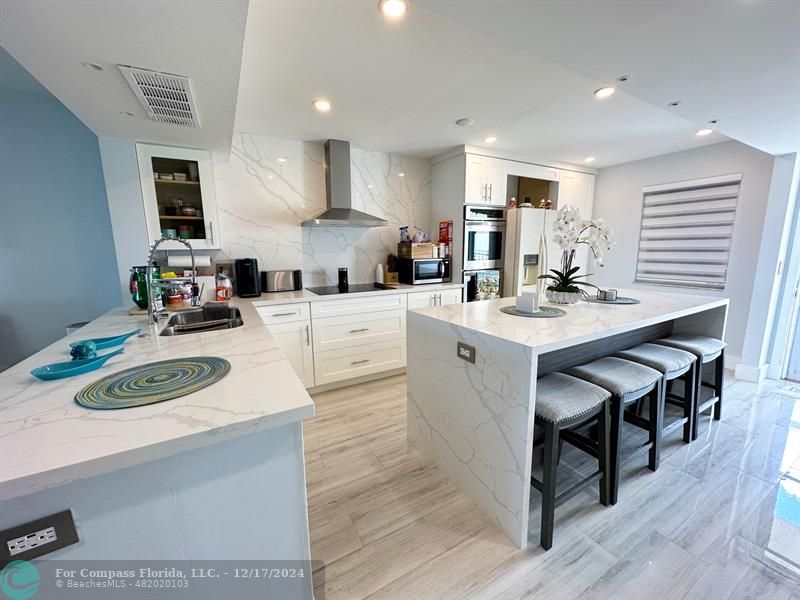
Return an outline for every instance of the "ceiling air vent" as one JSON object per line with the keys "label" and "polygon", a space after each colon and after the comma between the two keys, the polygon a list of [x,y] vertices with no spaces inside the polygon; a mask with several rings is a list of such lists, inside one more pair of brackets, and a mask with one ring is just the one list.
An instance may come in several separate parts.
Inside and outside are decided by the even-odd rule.
{"label": "ceiling air vent", "polygon": [[200,127],[199,120],[190,81],[187,77],[128,66],[119,65],[120,70],[136,96],[151,119],[158,122],[189,127]]}

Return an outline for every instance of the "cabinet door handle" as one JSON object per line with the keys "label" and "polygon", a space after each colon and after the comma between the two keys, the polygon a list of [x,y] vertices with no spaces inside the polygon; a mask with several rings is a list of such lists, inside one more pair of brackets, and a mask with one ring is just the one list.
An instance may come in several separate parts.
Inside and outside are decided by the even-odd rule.
{"label": "cabinet door handle", "polygon": [[306,336],[306,342],[307,346],[310,346],[310,337],[309,326],[307,325],[305,326]]}
{"label": "cabinet door handle", "polygon": [[364,332],[369,330],[369,328],[361,328],[357,329],[354,329],[349,331],[350,334]]}
{"label": "cabinet door handle", "polygon": [[208,224],[211,244],[214,245],[213,223],[214,222],[209,221]]}
{"label": "cabinet door handle", "polygon": [[490,202],[492,198],[492,188],[493,184],[488,184],[488,198]]}
{"label": "cabinet door handle", "polygon": [[351,362],[351,365],[355,365],[362,364],[370,362],[370,360],[368,359],[364,359],[360,360]]}
{"label": "cabinet door handle", "polygon": [[286,312],[282,313],[275,313],[270,316],[277,317],[289,316],[294,315],[298,313],[295,312]]}

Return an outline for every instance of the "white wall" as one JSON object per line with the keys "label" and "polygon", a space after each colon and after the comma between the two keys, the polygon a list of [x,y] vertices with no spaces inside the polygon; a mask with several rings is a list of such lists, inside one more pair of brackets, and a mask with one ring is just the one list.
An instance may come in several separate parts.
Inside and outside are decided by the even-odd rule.
{"label": "white wall", "polygon": [[[428,159],[350,148],[353,208],[387,219],[391,225],[379,228],[302,228],[299,223],[322,212],[326,206],[322,144],[282,139],[236,132],[230,156],[214,155],[213,166],[220,217],[221,251],[209,251],[213,259],[228,261],[235,258],[256,257],[261,270],[303,269],[305,286],[335,284],[337,267],[349,267],[351,283],[367,283],[374,280],[375,264],[385,262],[387,253],[396,253],[400,225],[417,225],[426,229],[430,222],[431,198],[431,167]],[[143,211],[135,152],[135,141],[131,139],[101,138],[100,143],[120,274],[120,285],[127,295],[129,267],[145,263],[149,245]]]}
{"label": "white wall", "polygon": [[[772,156],[735,141],[732,141],[642,160],[598,170],[595,187],[594,217],[604,216],[617,232],[617,244],[607,256],[605,268],[596,268],[593,282],[605,286],[668,290],[687,293],[727,296],[731,301],[727,330],[727,340],[729,344],[728,367],[737,364],[744,351],[746,330],[758,261],[758,256],[769,195],[774,160]],[[743,173],[732,243],[726,288],[723,292],[656,287],[634,283],[641,214],[642,190],[644,186],[689,180],[739,172]]]}
{"label": "white wall", "polygon": [[[299,223],[322,212],[326,206],[322,144],[296,141],[236,132],[229,161],[215,159],[214,166],[220,217],[222,248],[218,258],[257,257],[261,270],[303,268],[305,285],[322,285],[335,283],[339,266],[349,267],[351,283],[368,283],[374,280],[375,264],[384,262],[388,253],[396,254],[400,225],[417,225],[426,229],[430,221],[430,160],[351,148],[352,207],[388,220],[390,226],[377,228],[301,227]],[[278,157],[286,158],[286,162],[277,162]]]}

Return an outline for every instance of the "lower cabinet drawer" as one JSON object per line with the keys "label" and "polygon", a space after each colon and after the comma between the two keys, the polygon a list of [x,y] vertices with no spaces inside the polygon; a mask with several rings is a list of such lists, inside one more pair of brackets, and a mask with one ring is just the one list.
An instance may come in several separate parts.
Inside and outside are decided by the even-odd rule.
{"label": "lower cabinet drawer", "polygon": [[314,357],[315,373],[315,382],[317,386],[394,369],[405,367],[406,363],[406,341],[404,337],[395,340],[315,353]]}
{"label": "lower cabinet drawer", "polygon": [[406,310],[395,310],[362,314],[320,318],[313,318],[313,338],[315,351],[320,352],[354,346],[382,342],[405,337],[406,327]]}

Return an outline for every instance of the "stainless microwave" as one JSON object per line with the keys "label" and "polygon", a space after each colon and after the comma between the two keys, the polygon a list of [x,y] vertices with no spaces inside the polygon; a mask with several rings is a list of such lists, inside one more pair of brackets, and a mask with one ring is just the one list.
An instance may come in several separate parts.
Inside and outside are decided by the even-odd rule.
{"label": "stainless microwave", "polygon": [[451,262],[449,258],[414,259],[406,258],[398,258],[398,282],[411,285],[430,283],[442,283],[451,281]]}

